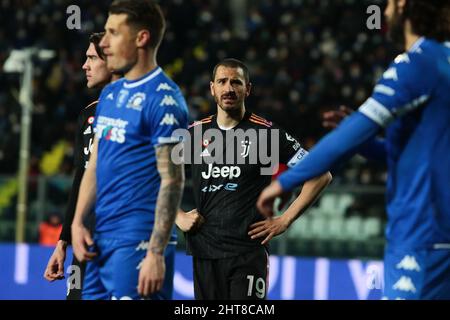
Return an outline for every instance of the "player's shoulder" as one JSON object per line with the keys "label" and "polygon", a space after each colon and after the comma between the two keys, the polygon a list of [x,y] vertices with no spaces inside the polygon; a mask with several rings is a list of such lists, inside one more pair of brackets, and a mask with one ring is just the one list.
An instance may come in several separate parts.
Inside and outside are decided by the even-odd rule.
{"label": "player's shoulder", "polygon": [[444,45],[436,41],[424,38],[420,38],[409,50],[399,55],[394,59],[393,64],[395,66],[407,70],[422,69],[426,71],[431,69],[435,66],[437,62],[442,56],[443,51],[445,47]]}
{"label": "player's shoulder", "polygon": [[197,121],[195,121],[191,124],[189,125],[188,129],[193,129],[195,127],[203,125],[210,125],[212,123],[214,115],[212,115]]}
{"label": "player's shoulder", "polygon": [[276,127],[274,123],[252,112],[248,115],[247,121],[254,127],[267,128],[272,129]]}

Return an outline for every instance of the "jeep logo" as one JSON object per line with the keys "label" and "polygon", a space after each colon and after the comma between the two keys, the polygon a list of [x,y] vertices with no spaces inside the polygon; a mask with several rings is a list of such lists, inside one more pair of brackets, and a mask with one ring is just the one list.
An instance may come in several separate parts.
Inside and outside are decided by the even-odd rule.
{"label": "jeep logo", "polygon": [[213,164],[208,164],[208,170],[206,173],[202,171],[202,178],[205,179],[209,179],[210,177],[215,178],[221,178],[219,177],[227,178],[231,179],[239,177],[241,173],[241,169],[237,166],[224,166],[220,168],[218,167],[213,167]]}

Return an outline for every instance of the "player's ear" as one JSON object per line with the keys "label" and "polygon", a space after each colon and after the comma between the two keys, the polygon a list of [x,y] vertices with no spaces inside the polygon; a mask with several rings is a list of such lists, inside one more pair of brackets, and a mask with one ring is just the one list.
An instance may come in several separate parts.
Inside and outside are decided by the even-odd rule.
{"label": "player's ear", "polygon": [[246,83],[246,97],[248,97],[250,95],[252,87],[252,83],[250,81],[247,85]]}
{"label": "player's ear", "polygon": [[213,97],[215,96],[214,82],[212,81],[210,81],[210,92]]}
{"label": "player's ear", "polygon": [[136,35],[136,45],[138,48],[142,48],[148,46],[149,46],[151,37],[149,30],[143,29],[141,30],[139,30]]}

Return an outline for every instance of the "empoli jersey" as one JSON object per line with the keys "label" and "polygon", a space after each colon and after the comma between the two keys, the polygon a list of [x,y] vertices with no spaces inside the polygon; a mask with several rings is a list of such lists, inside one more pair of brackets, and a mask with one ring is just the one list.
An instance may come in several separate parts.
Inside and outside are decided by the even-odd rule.
{"label": "empoli jersey", "polygon": [[450,43],[443,44],[421,37],[410,50],[398,56],[384,74],[374,89],[373,95],[360,107],[359,111],[386,129],[385,145],[388,165],[387,200],[388,222],[386,233],[390,245],[414,248],[427,247],[438,248],[446,243],[450,243]]}
{"label": "empoli jersey", "polygon": [[[154,224],[156,203],[160,185],[160,177],[157,171],[155,149],[158,145],[178,142],[172,135],[173,131],[180,128],[187,128],[188,122],[188,113],[186,103],[177,85],[158,67],[139,79],[130,81],[123,78],[112,83],[103,89],[97,109],[95,120],[96,134],[99,140],[96,174],[97,183],[96,214],[96,228],[97,236],[108,238],[115,238],[135,240],[144,240],[149,238]],[[173,230],[172,239],[176,236]]]}

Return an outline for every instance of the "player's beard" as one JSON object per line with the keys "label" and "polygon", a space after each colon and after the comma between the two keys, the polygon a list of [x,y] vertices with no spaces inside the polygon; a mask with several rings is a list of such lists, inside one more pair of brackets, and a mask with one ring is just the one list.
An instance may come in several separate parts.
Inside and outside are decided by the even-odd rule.
{"label": "player's beard", "polygon": [[223,95],[221,96],[215,95],[214,97],[217,104],[221,109],[227,113],[232,114],[239,114],[241,110],[242,101],[236,96],[238,95],[234,95],[235,99],[233,104],[228,105],[224,105],[226,104],[222,102],[222,99],[227,95]]}
{"label": "player's beard", "polygon": [[394,14],[390,17],[387,18],[388,32],[388,38],[395,43],[400,45],[403,46],[405,42],[404,28],[405,22],[404,16],[400,14],[398,8],[397,3],[395,0],[395,5]]}

